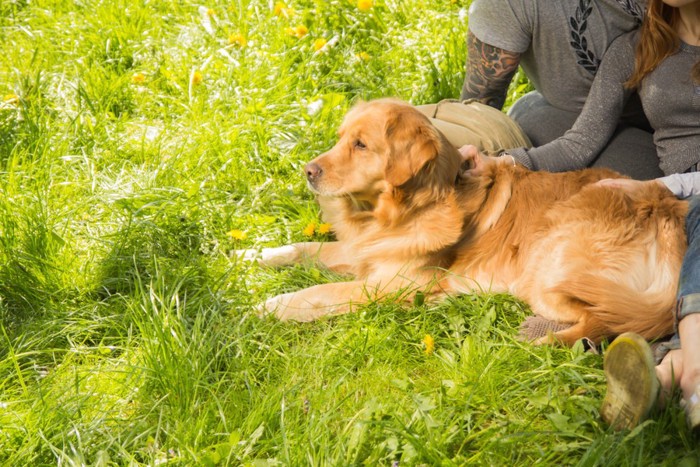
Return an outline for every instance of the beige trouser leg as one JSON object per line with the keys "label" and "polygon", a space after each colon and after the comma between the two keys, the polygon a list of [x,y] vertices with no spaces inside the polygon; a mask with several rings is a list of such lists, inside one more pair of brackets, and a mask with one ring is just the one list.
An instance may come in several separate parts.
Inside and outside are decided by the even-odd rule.
{"label": "beige trouser leg", "polygon": [[531,147],[531,143],[518,124],[501,111],[473,100],[460,102],[453,100],[444,100],[436,104],[421,105],[416,108],[430,118],[432,122],[446,137],[454,146],[459,147],[468,144],[474,145],[487,154],[493,155],[505,150],[518,147]]}

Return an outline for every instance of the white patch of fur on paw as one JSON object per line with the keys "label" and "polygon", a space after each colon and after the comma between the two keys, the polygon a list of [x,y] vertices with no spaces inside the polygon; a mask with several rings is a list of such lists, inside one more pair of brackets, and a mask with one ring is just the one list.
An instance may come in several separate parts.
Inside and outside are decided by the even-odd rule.
{"label": "white patch of fur on paw", "polygon": [[263,318],[271,314],[274,314],[276,307],[273,303],[269,303],[275,298],[267,300],[266,301],[257,305],[254,309],[256,314],[259,318]]}
{"label": "white patch of fur on paw", "polygon": [[261,252],[261,263],[267,266],[279,266],[291,264],[297,261],[299,257],[299,252],[294,246],[290,245],[272,248],[264,248]]}
{"label": "white patch of fur on paw", "polygon": [[315,308],[312,304],[302,300],[300,305],[296,291],[278,295],[267,300],[256,308],[257,315],[261,317],[269,315],[273,315],[278,319],[282,321],[289,321],[306,322],[311,321],[327,314],[329,310]]}
{"label": "white patch of fur on paw", "polygon": [[247,262],[252,262],[256,260],[260,255],[260,251],[255,249],[247,249],[243,250],[237,250],[233,251],[233,256],[237,257],[240,260]]}
{"label": "white patch of fur on paw", "polygon": [[289,303],[292,299],[293,293],[287,293],[278,295],[267,300],[257,307],[258,316],[274,315],[279,319],[283,321],[295,318],[294,310],[290,310]]}
{"label": "white patch of fur on paw", "polygon": [[267,266],[274,267],[292,264],[298,260],[299,256],[298,250],[293,245],[287,245],[282,247],[264,248],[261,250],[251,249],[241,250],[237,250],[233,253],[240,259],[247,262],[252,262],[257,261],[261,264]]}

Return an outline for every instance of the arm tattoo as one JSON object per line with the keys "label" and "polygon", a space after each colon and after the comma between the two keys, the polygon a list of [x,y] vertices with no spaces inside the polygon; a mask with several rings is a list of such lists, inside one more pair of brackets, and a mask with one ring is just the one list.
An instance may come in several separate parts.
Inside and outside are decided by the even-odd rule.
{"label": "arm tattoo", "polygon": [[468,54],[466,68],[466,75],[461,96],[461,100],[474,98],[485,104],[501,109],[505,101],[507,92],[510,82],[518,67],[520,60],[520,54],[501,49],[482,42],[469,31],[467,37]]}

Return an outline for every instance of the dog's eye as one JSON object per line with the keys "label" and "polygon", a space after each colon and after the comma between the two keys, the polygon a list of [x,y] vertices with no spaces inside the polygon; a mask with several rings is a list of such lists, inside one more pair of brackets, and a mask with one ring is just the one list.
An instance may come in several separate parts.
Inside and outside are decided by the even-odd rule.
{"label": "dog's eye", "polygon": [[366,145],[361,141],[360,140],[356,140],[354,144],[354,147],[358,149],[362,150],[366,149]]}

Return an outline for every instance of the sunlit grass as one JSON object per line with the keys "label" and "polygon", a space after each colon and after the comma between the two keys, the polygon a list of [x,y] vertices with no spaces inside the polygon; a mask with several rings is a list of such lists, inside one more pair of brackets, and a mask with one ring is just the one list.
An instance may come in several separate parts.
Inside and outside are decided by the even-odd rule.
{"label": "sunlit grass", "polygon": [[[269,295],[339,278],[309,265],[273,271],[239,263],[231,250],[329,237],[300,175],[302,164],[332,145],[341,117],[356,100],[395,95],[419,105],[458,96],[462,83],[468,1],[240,1],[202,4],[185,1],[16,1],[0,4],[0,465],[371,465],[674,464],[696,460],[695,441],[685,429],[681,411],[671,407],[633,433],[611,434],[597,415],[604,388],[600,357],[580,349],[535,348],[514,338],[528,308],[507,296],[456,297],[442,304],[404,306],[389,302],[370,304],[358,313],[304,325],[257,318],[252,307]],[[510,96],[524,92],[521,79]]]}

